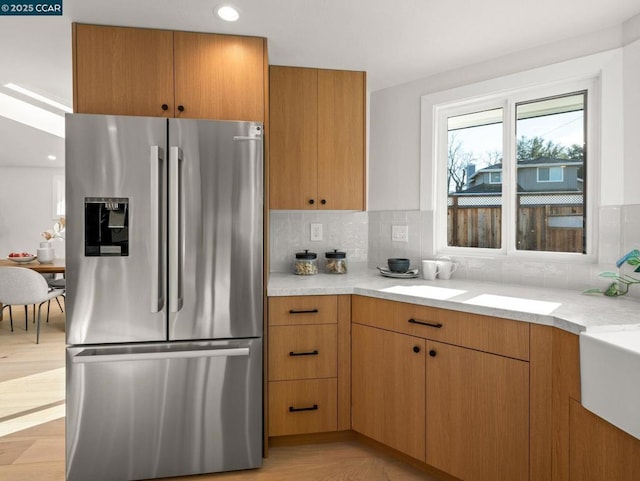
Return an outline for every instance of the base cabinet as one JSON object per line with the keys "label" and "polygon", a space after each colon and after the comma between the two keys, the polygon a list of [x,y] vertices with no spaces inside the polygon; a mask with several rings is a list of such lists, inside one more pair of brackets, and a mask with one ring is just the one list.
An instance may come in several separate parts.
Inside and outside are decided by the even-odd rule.
{"label": "base cabinet", "polygon": [[271,297],[268,303],[269,325],[268,329],[267,380],[267,406],[268,419],[266,433],[270,437],[314,434],[348,430],[351,426],[350,409],[350,296],[321,295],[310,296]]}
{"label": "base cabinet", "polygon": [[570,404],[570,481],[637,481],[640,477],[640,440],[624,432],[587,410],[578,401],[571,399]]}
{"label": "base cabinet", "polygon": [[352,427],[356,431],[422,461],[425,459],[425,341],[419,338],[362,325],[354,324],[352,328]]}
{"label": "base cabinet", "polygon": [[427,381],[426,410],[426,463],[465,481],[511,481],[528,479],[529,459],[529,363],[500,356],[432,341],[427,341],[426,377]]}
{"label": "base cabinet", "polygon": [[[496,319],[494,332],[489,318],[482,317],[477,324],[463,315],[450,315],[448,311],[431,308],[425,311],[408,304],[354,296],[352,303],[352,426],[354,430],[457,478],[466,481],[529,481],[529,397],[530,393],[528,352],[527,348],[528,324],[515,325]],[[524,359],[501,355],[506,351]],[[489,352],[481,348],[489,346],[494,350]]]}

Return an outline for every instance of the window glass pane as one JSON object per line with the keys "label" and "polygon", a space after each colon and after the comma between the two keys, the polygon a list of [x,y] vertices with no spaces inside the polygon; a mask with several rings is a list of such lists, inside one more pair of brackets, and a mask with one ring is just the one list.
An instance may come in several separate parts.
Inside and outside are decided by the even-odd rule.
{"label": "window glass pane", "polygon": [[503,108],[498,108],[448,118],[448,154],[447,171],[448,193],[448,217],[447,242],[448,246],[466,247],[501,248],[502,187],[501,183],[503,154],[502,150]]}
{"label": "window glass pane", "polygon": [[586,200],[585,183],[586,154],[585,149],[586,91],[563,96],[516,104],[517,209],[516,248],[522,250],[586,253],[584,222]]}

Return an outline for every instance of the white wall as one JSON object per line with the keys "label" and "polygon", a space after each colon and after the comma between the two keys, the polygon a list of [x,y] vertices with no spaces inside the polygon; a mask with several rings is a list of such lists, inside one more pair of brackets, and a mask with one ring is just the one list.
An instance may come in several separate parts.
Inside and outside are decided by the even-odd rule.
{"label": "white wall", "polygon": [[626,161],[624,175],[624,204],[640,204],[640,85],[640,39],[625,46],[623,50],[624,60],[624,82],[623,86],[624,96],[624,153]]}
{"label": "white wall", "polygon": [[[626,31],[621,27],[604,30],[590,35],[534,49],[437,75],[372,93],[370,107],[369,192],[369,211],[420,209],[420,184],[421,166],[420,162],[421,126],[420,105],[422,96],[534,69],[622,47],[624,38],[636,36],[636,23],[630,23]],[[617,204],[622,202],[622,197],[614,198],[622,192],[620,184],[613,188],[614,182],[606,181],[607,189],[605,196],[610,195],[609,203]],[[631,67],[625,62],[624,74],[626,83],[632,91],[632,81],[637,83],[640,76],[638,68]],[[625,58],[640,54],[631,43],[624,51]],[[618,109],[622,103],[621,97],[616,105],[602,106],[606,109]],[[634,123],[636,132],[640,121],[636,118]],[[607,128],[620,128],[619,124],[611,127],[608,123]],[[627,164],[631,161],[628,155],[625,160]],[[621,117],[621,111],[612,114]],[[625,96],[632,95],[625,91]],[[622,145],[619,149],[622,156]]]}
{"label": "white wall", "polygon": [[[455,275],[460,278],[574,289],[606,286],[607,282],[599,277],[600,272],[610,269],[620,255],[633,248],[640,248],[640,106],[640,14],[619,27],[474,65],[372,93],[370,101],[369,180],[369,267],[380,265],[388,257],[403,253],[416,264],[419,259],[436,255],[433,226],[433,130],[429,116],[421,116],[421,101],[427,96],[434,103],[439,98],[446,100],[447,93],[475,95],[485,86],[513,88],[526,87],[516,81],[546,82],[572,76],[600,74],[602,94],[600,136],[601,167],[595,187],[599,197],[596,208],[597,236],[594,263],[531,261],[524,262],[520,259],[481,257],[455,258],[460,267]],[[409,242],[401,244],[390,240],[390,231],[393,224],[409,225]],[[631,294],[640,298],[640,289]]]}
{"label": "white wall", "polygon": [[[64,175],[64,168],[22,167],[4,167],[0,168],[0,257],[4,258],[12,251],[25,251],[35,254],[40,242],[44,240],[41,235],[43,231],[52,229],[55,219],[53,215],[53,203],[52,191],[53,177],[57,175]],[[59,258],[63,254],[56,252]]]}

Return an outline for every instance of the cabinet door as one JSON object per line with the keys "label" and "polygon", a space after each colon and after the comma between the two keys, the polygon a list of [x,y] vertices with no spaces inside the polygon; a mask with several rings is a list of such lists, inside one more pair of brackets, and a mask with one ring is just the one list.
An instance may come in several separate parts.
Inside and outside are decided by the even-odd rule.
{"label": "cabinet door", "polygon": [[319,209],[338,210],[365,210],[365,72],[326,70],[318,70],[318,196],[320,200]]}
{"label": "cabinet door", "polygon": [[270,74],[270,209],[316,209],[318,204],[317,193],[317,117],[318,75],[316,69],[271,66]]}
{"label": "cabinet door", "polygon": [[528,479],[529,417],[529,366],[527,362],[427,340],[427,378],[428,384],[426,406],[426,463],[466,481],[519,481]]}
{"label": "cabinet door", "polygon": [[264,38],[182,32],[174,32],[176,117],[225,120],[264,121],[264,110],[265,42]]}
{"label": "cabinet door", "polygon": [[425,340],[374,328],[352,324],[352,428],[356,431],[424,462],[425,453]]}
{"label": "cabinet door", "polygon": [[173,31],[74,24],[74,112],[79,113],[150,116],[173,116]]}

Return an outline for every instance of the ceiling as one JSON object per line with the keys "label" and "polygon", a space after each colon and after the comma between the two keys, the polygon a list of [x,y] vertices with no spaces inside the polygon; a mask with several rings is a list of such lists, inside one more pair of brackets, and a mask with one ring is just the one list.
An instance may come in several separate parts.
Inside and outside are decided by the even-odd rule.
{"label": "ceiling", "polygon": [[[20,96],[2,86],[10,81],[71,106],[72,102],[71,47],[71,22],[90,23],[262,36],[268,37],[269,61],[273,64],[363,70],[368,71],[368,89],[373,91],[519,51],[618,26],[640,12],[639,0],[540,0],[533,2],[522,0],[451,0],[447,1],[421,0],[324,0],[313,2],[300,0],[92,0],[63,0],[64,17],[0,17],[0,93]],[[0,116],[0,166],[63,166],[64,140]],[[242,17],[235,23],[224,22],[213,15],[213,8],[223,4],[232,4],[240,10]],[[47,160],[49,154],[57,155],[57,161]]]}

